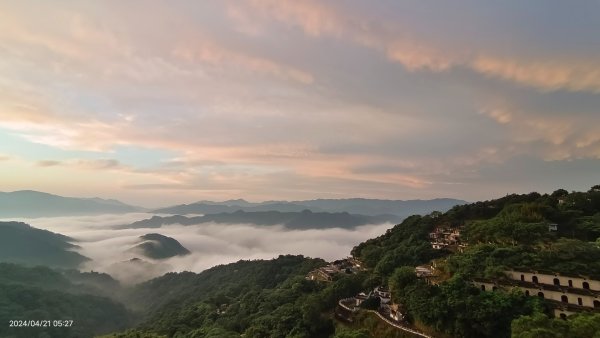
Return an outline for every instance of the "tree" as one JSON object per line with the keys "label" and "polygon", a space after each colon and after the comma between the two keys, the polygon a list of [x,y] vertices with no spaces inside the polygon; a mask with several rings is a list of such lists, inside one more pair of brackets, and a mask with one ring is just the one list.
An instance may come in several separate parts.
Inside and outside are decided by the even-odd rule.
{"label": "tree", "polygon": [[556,189],[551,195],[551,197],[555,198],[559,198],[565,196],[569,194],[567,190],[563,189]]}
{"label": "tree", "polygon": [[596,313],[595,314],[585,313],[581,313],[573,316],[569,318],[570,329],[570,333],[572,337],[592,338],[596,338],[600,337],[600,314]]}
{"label": "tree", "polygon": [[409,286],[414,284],[417,280],[414,267],[408,266],[403,266],[395,269],[388,282],[392,296],[395,302],[400,302],[401,297],[404,293],[404,290]]}
{"label": "tree", "polygon": [[573,337],[582,338],[596,338],[600,337],[600,314],[596,313],[583,313],[570,316],[567,321],[560,319],[552,319],[540,313],[529,316],[523,316],[513,321],[511,326],[512,338],[535,338],[539,337],[562,338],[569,338]]}

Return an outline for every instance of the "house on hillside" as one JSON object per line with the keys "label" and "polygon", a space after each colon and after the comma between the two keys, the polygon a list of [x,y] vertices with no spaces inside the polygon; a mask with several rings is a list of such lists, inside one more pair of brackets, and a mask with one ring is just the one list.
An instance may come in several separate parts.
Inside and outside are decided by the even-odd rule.
{"label": "house on hillside", "polygon": [[354,258],[349,257],[349,258],[334,261],[323,267],[314,270],[308,273],[305,279],[311,280],[327,282],[333,281],[336,275],[341,274],[352,274],[360,272],[365,270],[360,261]]}
{"label": "house on hillside", "polygon": [[457,250],[461,246],[460,237],[460,229],[455,228],[443,227],[436,227],[429,235],[430,242],[432,246],[432,248],[438,250],[442,249],[446,249]]}
{"label": "house on hillside", "polygon": [[380,317],[384,318],[389,322],[390,321],[398,323],[402,322],[405,318],[405,309],[403,309],[401,304],[397,304],[392,302],[391,292],[383,286],[378,286],[367,294],[363,292],[360,293],[353,298],[343,299],[338,302],[338,308],[342,308],[347,311],[344,313],[349,313],[350,317],[347,316],[342,318],[346,321],[352,322],[351,316],[353,313],[358,311],[363,303],[369,299],[378,298],[380,299],[379,308],[376,310]]}
{"label": "house on hillside", "polygon": [[340,270],[334,266],[330,265],[316,269],[312,271],[307,275],[306,279],[310,280],[327,282],[331,282],[338,273],[340,273]]}
{"label": "house on hillside", "polygon": [[362,292],[355,296],[356,304],[355,306],[358,307],[367,299],[371,297],[371,293],[368,294],[368,295],[363,292]]}
{"label": "house on hillside", "polygon": [[390,303],[391,299],[391,293],[388,289],[383,286],[377,286],[373,291],[373,295],[380,298],[382,304],[386,304]]}

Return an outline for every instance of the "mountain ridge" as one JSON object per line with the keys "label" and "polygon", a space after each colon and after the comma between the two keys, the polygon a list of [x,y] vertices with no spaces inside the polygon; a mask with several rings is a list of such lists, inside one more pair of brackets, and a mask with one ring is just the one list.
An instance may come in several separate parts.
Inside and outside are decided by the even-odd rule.
{"label": "mountain ridge", "polygon": [[64,235],[48,231],[35,228],[25,223],[19,222],[0,222],[0,261],[25,264],[30,265],[43,265],[68,268],[75,268],[84,262],[90,259],[72,250],[79,247],[73,243],[74,239]]}
{"label": "mountain ridge", "polygon": [[309,210],[316,212],[346,212],[371,216],[386,214],[395,215],[403,218],[415,214],[427,214],[433,211],[446,211],[456,205],[466,204],[467,201],[448,198],[439,198],[427,200],[393,200],[358,198],[349,198],[345,199],[319,199],[299,201],[269,201],[253,203],[242,200],[230,200],[221,202],[201,201],[189,204],[182,204],[164,208],[154,209],[155,213],[176,214],[182,215],[189,214],[209,214],[227,212],[233,212],[240,210],[248,212],[259,211],[279,211],[283,212]]}
{"label": "mountain ridge", "polygon": [[313,212],[309,210],[305,210],[301,212],[289,212],[271,211],[249,212],[239,210],[234,212],[220,213],[189,217],[181,215],[176,215],[164,217],[160,216],[154,216],[148,219],[137,221],[130,224],[117,226],[116,229],[146,228],[159,228],[165,225],[177,224],[186,225],[194,225],[212,222],[226,224],[251,224],[267,226],[282,225],[287,228],[296,230],[305,229],[346,228],[353,228],[361,225],[391,223],[399,221],[398,217],[394,215],[385,215],[371,216],[352,214],[345,212],[336,213],[320,212]]}
{"label": "mountain ridge", "polygon": [[123,213],[145,211],[143,208],[129,205],[114,199],[104,199],[96,197],[92,198],[86,198],[66,197],[49,193],[31,190],[21,190],[10,192],[0,192],[0,218],[11,218],[22,217],[27,218],[46,217],[69,216],[114,213]]}

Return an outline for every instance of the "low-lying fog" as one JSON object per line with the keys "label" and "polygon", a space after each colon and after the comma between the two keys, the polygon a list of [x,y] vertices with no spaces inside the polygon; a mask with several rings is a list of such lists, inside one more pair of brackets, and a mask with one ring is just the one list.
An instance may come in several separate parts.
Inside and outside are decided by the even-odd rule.
{"label": "low-lying fog", "polygon": [[[282,254],[300,254],[310,257],[319,257],[329,261],[349,256],[352,247],[365,240],[383,234],[393,224],[366,225],[350,230],[338,228],[318,230],[292,230],[279,226],[263,226],[244,224],[217,224],[211,223],[189,226],[173,225],[160,228],[147,228],[114,230],[111,226],[127,224],[140,220],[150,218],[152,214],[140,213],[122,215],[111,215],[41,218],[20,220],[38,228],[48,230],[66,235],[78,240],[79,253],[92,259],[81,268],[86,271],[92,270],[108,273],[125,283],[135,283],[158,276],[170,271],[190,271],[199,272],[216,265],[229,263],[244,259],[270,259]],[[156,261],[142,257],[138,257],[156,264],[127,264],[121,263],[137,256],[133,252],[126,252],[138,241],[138,237],[148,233],[159,233],[177,240],[193,254]]]}

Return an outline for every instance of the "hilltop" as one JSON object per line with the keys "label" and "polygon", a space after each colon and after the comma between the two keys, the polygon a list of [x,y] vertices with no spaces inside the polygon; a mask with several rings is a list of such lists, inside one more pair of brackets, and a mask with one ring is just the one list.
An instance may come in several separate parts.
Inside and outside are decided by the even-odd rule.
{"label": "hilltop", "polygon": [[154,259],[164,259],[176,256],[184,256],[190,254],[190,251],[181,245],[176,239],[156,233],[151,233],[139,237],[139,242],[129,250],[138,253],[146,257]]}

